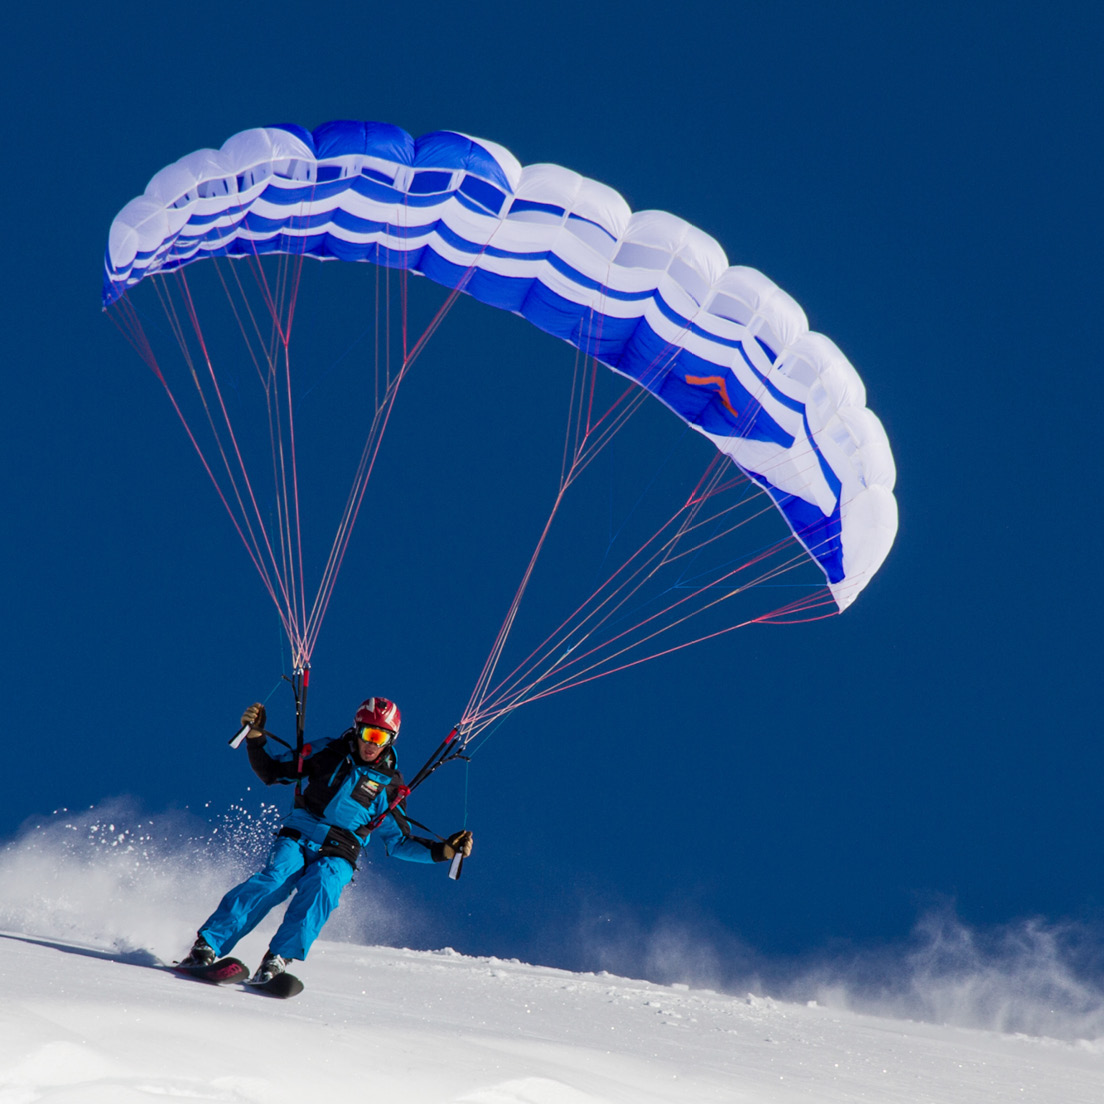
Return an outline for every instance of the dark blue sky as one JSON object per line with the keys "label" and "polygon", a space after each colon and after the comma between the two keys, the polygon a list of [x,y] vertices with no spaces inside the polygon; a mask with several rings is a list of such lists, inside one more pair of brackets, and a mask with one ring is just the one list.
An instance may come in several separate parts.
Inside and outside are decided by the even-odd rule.
{"label": "dark blue sky", "polygon": [[[633,931],[674,919],[723,946],[737,940],[770,957],[902,939],[931,901],[951,899],[971,925],[1097,916],[1101,906],[1100,745],[1096,445],[1099,411],[1101,19],[1086,6],[680,5],[613,4],[410,9],[395,3],[329,5],[325,22],[305,23],[302,5],[270,4],[247,20],[223,4],[74,10],[63,29],[25,8],[0,47],[7,114],[4,464],[7,787],[0,832],[10,837],[27,818],[128,793],[149,809],[227,807],[253,778],[224,744],[244,704],[271,691],[285,667],[275,614],[157,385],[99,309],[101,257],[111,219],[163,164],[255,124],[383,119],[417,134],[447,127],[501,142],[524,162],[557,161],[618,188],[634,209],[670,209],[719,239],[732,261],[760,268],[793,296],[857,366],[895,450],[902,527],[884,569],[845,616],[801,627],[747,630],[519,711],[465,770],[452,766],[420,792],[417,808],[442,830],[459,825],[466,804],[478,851],[459,886],[417,868],[387,866],[386,876],[438,917],[427,939],[470,951],[581,964],[573,936],[602,914]],[[385,692],[404,708],[403,762],[420,762],[461,711],[532,541],[518,539],[536,429],[487,422],[484,412],[497,397],[544,417],[557,362],[572,367],[560,346],[469,301],[459,305],[403,393],[314,660],[310,725],[318,734],[340,728],[363,695]]]}

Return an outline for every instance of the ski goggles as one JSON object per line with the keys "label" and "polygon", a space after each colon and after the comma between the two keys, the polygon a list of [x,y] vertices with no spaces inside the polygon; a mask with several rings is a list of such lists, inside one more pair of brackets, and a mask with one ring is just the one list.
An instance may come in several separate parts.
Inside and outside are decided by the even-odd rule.
{"label": "ski goggles", "polygon": [[362,742],[380,747],[386,746],[394,738],[394,733],[381,727],[366,725],[360,725],[357,730],[357,737]]}

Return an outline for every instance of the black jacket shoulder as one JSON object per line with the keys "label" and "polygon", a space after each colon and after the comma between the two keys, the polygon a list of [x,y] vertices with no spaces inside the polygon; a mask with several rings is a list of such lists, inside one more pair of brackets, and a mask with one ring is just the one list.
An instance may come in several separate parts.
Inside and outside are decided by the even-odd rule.
{"label": "black jacket shoulder", "polygon": [[[293,782],[300,777],[294,755],[289,758],[275,758],[267,751],[265,738],[246,740],[250,765],[260,780],[266,785]],[[351,751],[347,732],[339,737],[325,743],[315,752],[309,743],[305,745],[302,776],[308,779],[330,774]]]}

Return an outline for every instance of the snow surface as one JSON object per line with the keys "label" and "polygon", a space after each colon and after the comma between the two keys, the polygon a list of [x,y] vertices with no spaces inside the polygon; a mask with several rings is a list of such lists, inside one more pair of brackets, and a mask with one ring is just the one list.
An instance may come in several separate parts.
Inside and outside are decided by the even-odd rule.
{"label": "snow surface", "polygon": [[[1104,1099],[1104,1044],[1094,1010],[1053,1022],[1067,1030],[1065,1039],[873,1016],[819,1003],[627,979],[603,972],[579,973],[442,949],[426,951],[369,946],[349,921],[332,929],[343,941],[321,941],[295,970],[308,986],[302,996],[281,1002],[234,987],[216,988],[179,977],[158,965],[184,953],[196,920],[252,861],[244,817],[234,825],[233,846],[217,854],[186,832],[165,849],[165,823],[148,833],[116,823],[122,813],[106,809],[30,827],[0,852],[0,992],[0,1104],[121,1104],[210,1100],[238,1104],[357,1100],[431,1104],[715,1104],[872,1101],[881,1104],[977,1104],[1015,1100],[1039,1104],[1100,1104]],[[266,946],[271,923],[244,941],[238,952],[253,966]],[[355,897],[341,909],[354,915],[366,899]],[[255,846],[269,837],[264,824],[257,824]],[[378,934],[383,916],[377,912],[370,923]]]}
{"label": "snow surface", "polygon": [[812,1101],[949,1102],[1019,1101],[1098,1104],[1104,1097],[1104,1057],[1098,1048],[973,1030],[892,1021],[753,996],[742,997],[460,955],[450,949],[429,952],[321,942],[300,970],[309,988],[286,1003],[232,988],[218,990],[157,969],[141,951],[124,954],[11,934],[0,938],[4,993],[0,1047],[0,1100],[5,1104],[125,1104],[169,1100],[277,1103],[324,1099],[402,1100],[408,1104],[619,1104]]}

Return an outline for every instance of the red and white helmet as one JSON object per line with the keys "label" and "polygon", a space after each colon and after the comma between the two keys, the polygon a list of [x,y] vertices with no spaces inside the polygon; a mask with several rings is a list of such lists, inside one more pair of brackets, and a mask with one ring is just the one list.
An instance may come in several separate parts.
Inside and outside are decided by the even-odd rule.
{"label": "red and white helmet", "polygon": [[382,697],[374,697],[364,700],[356,711],[354,726],[358,729],[363,725],[387,729],[397,736],[401,721],[400,709],[391,701]]}

